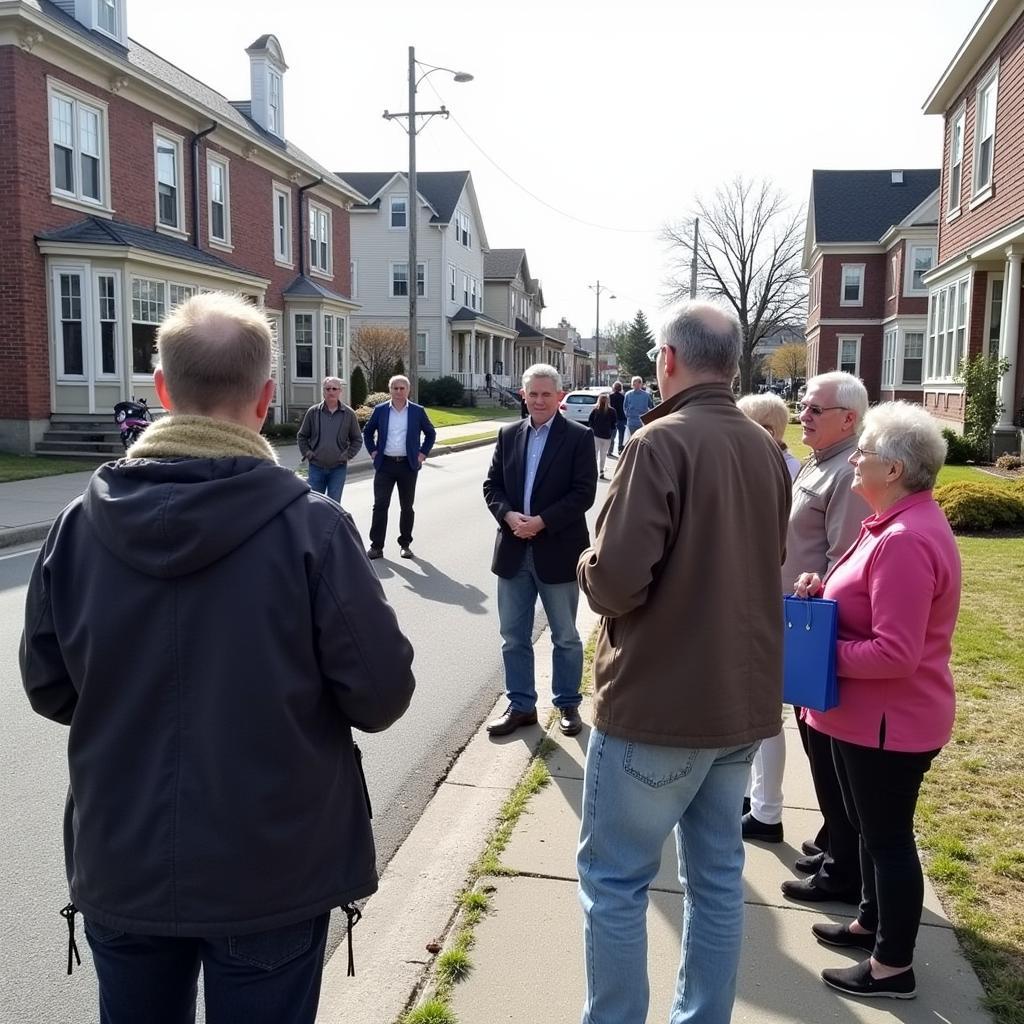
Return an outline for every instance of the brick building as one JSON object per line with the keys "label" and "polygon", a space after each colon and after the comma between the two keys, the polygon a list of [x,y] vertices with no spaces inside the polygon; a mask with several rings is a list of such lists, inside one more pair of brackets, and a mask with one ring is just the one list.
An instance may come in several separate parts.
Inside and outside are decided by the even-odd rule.
{"label": "brick building", "polygon": [[928,323],[924,362],[924,404],[934,415],[959,428],[963,419],[963,389],[953,378],[964,355],[1000,354],[1011,366],[999,385],[1003,410],[995,433],[996,451],[1019,450],[1024,419],[1024,362],[1021,345],[1021,265],[1024,252],[1024,43],[1024,4],[1016,0],[990,0],[925,102],[924,113],[944,117],[937,266],[925,277],[929,293]]}
{"label": "brick building", "polygon": [[[49,450],[77,425],[109,422],[113,404],[134,394],[158,406],[151,378],[155,330],[172,306],[200,290],[236,290],[267,309],[278,328],[276,416],[287,416],[317,400],[322,375],[347,371],[350,295],[349,206],[364,197],[285,139],[285,59],[273,35],[260,36],[248,50],[250,97],[233,102],[127,37],[127,0],[0,0],[0,408],[0,448],[16,451]],[[67,433],[53,432],[43,447],[44,433],[59,421]]]}
{"label": "brick building", "polygon": [[813,172],[802,267],[809,277],[807,326],[807,376],[841,368],[862,379],[872,401],[900,398],[921,401],[928,292],[923,276],[936,265],[939,170],[817,170]]}

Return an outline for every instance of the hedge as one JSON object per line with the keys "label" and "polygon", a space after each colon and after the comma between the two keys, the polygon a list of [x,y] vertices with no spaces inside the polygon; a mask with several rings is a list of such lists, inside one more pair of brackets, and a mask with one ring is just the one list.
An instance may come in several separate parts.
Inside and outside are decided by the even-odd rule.
{"label": "hedge", "polygon": [[933,491],[935,499],[946,514],[952,528],[958,531],[990,531],[994,529],[1024,526],[1024,481],[1018,481],[1007,487],[973,482],[959,481],[940,486]]}

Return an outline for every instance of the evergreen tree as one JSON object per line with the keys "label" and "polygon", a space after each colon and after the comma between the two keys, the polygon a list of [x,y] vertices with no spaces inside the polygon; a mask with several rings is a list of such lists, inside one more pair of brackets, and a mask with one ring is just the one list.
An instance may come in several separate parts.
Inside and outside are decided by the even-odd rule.
{"label": "evergreen tree", "polygon": [[393,371],[393,375],[400,375],[405,376],[405,367],[403,359],[399,358],[395,363]]}
{"label": "evergreen tree", "polygon": [[368,393],[367,381],[361,366],[357,366],[352,370],[349,388],[349,399],[353,408],[357,408],[364,403]]}
{"label": "evergreen tree", "polygon": [[628,333],[622,338],[617,351],[620,373],[629,376],[638,375],[648,380],[655,375],[655,366],[647,357],[647,353],[655,342],[644,314],[640,309],[629,327]]}

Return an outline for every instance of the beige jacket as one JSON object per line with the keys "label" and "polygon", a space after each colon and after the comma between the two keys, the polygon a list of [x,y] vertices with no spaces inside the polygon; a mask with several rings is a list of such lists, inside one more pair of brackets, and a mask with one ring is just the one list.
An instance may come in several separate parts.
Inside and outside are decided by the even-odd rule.
{"label": "beige jacket", "polygon": [[592,608],[603,616],[595,660],[595,725],[602,731],[629,740],[671,746],[706,748],[736,746],[777,734],[781,727],[782,655],[782,608],[779,584],[790,505],[790,478],[781,452],[765,430],[748,420],[736,407],[728,385],[697,385],[671,398],[644,417],[645,424],[625,448],[597,524],[595,543],[580,556],[578,581]]}

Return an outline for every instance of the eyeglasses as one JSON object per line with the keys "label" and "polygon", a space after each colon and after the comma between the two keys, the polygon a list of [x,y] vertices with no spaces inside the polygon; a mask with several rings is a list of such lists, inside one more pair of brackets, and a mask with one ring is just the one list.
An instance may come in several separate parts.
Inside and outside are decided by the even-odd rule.
{"label": "eyeglasses", "polygon": [[873,455],[881,457],[879,452],[871,450],[868,450],[857,447],[853,451],[854,456],[860,459],[868,455]]}
{"label": "eyeglasses", "polygon": [[646,358],[653,363],[656,362],[658,355],[663,348],[672,347],[664,343],[658,343],[646,352]]}
{"label": "eyeglasses", "polygon": [[822,415],[825,411],[841,410],[847,410],[848,407],[839,406],[827,407],[822,407],[817,405],[800,402],[799,407],[802,412],[808,412],[816,417]]}

